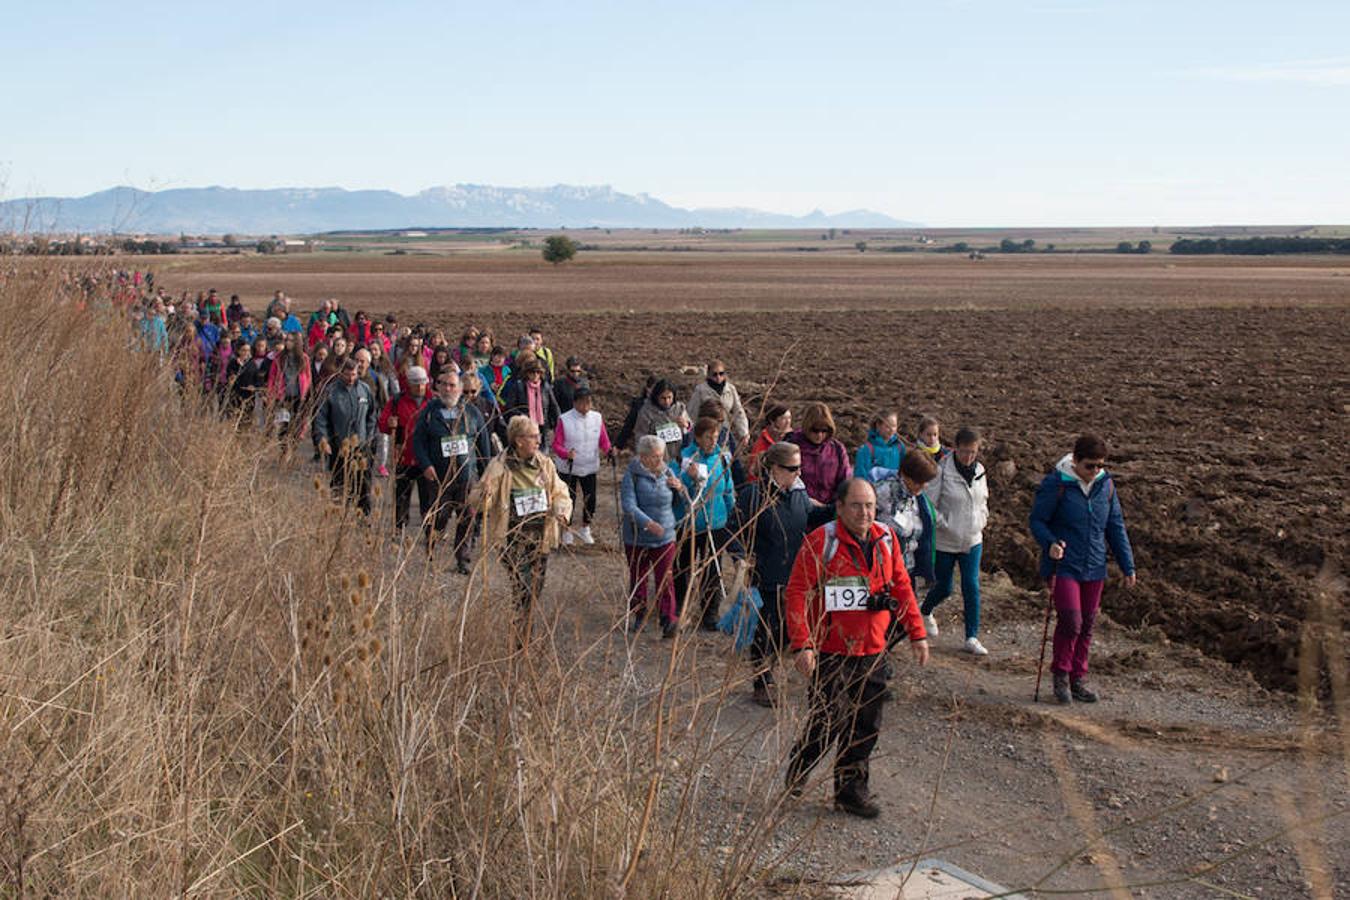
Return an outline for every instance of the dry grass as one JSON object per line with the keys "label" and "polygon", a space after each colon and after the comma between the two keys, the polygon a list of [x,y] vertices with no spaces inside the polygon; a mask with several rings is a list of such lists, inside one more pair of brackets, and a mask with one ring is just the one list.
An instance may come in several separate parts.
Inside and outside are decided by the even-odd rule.
{"label": "dry grass", "polygon": [[108,314],[78,309],[36,275],[0,289],[0,337],[28,351],[5,356],[0,564],[4,627],[0,690],[0,876],[7,892],[77,895],[436,896],[720,896],[738,893],[745,871],[705,864],[699,842],[677,837],[669,803],[639,815],[662,781],[651,751],[652,725],[668,719],[670,710],[605,687],[613,674],[596,651],[557,640],[547,620],[525,655],[514,650],[504,594],[479,571],[467,587],[448,597],[443,578],[278,466],[276,449],[231,429],[177,390],[151,357],[129,351],[125,323]]}

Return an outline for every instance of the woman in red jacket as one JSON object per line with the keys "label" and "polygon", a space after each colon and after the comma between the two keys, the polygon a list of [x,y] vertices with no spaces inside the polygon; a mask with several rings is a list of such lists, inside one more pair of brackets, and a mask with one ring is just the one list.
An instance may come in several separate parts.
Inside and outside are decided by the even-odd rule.
{"label": "woman in red jacket", "polygon": [[411,366],[406,369],[407,390],[390,400],[381,413],[377,424],[380,432],[391,436],[397,461],[395,471],[395,529],[400,534],[406,525],[409,515],[412,490],[416,486],[418,490],[420,517],[425,520],[434,500],[434,493],[429,485],[423,484],[413,450],[412,436],[417,418],[427,403],[428,373],[421,366]]}

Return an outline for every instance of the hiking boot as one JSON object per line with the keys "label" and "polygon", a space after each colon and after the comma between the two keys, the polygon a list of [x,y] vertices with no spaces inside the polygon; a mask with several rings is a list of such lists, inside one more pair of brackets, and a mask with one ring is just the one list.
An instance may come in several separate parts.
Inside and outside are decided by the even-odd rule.
{"label": "hiking boot", "polygon": [[662,625],[662,639],[673,639],[677,634],[679,625],[677,620],[666,620]]}
{"label": "hiking boot", "polygon": [[1069,683],[1068,673],[1053,672],[1053,691],[1055,699],[1061,704],[1065,705],[1070,704],[1072,700]]}
{"label": "hiking boot", "polygon": [[753,701],[759,706],[767,708],[773,708],[775,704],[771,685],[761,683],[754,686],[752,697]]}
{"label": "hiking boot", "polygon": [[470,568],[467,562],[463,560],[457,560],[455,568],[456,574],[463,575],[470,575]]}
{"label": "hiking boot", "polygon": [[881,809],[871,798],[866,789],[846,787],[835,796],[835,805],[837,809],[855,816],[866,819],[874,819],[880,815]]}
{"label": "hiking boot", "polygon": [[645,622],[645,612],[640,611],[636,611],[631,614],[631,618],[628,625],[628,633],[633,634],[640,632]]}
{"label": "hiking boot", "polygon": [[715,617],[711,618],[704,616],[700,622],[700,630],[708,632],[714,632],[718,631],[718,621]]}
{"label": "hiking boot", "polygon": [[940,632],[938,625],[935,618],[932,614],[925,614],[923,617],[923,623],[928,639],[936,638]]}
{"label": "hiking boot", "polygon": [[595,540],[592,534],[590,525],[586,525],[581,528],[577,536],[582,544],[589,545],[593,545]]}
{"label": "hiking boot", "polygon": [[988,651],[980,642],[977,637],[970,637],[966,639],[963,649],[965,652],[977,656],[988,656]]}
{"label": "hiking boot", "polygon": [[1072,679],[1070,685],[1070,689],[1073,700],[1085,703],[1094,703],[1099,701],[1099,695],[1087,686],[1084,679]]}
{"label": "hiking boot", "polygon": [[382,478],[388,478],[390,474],[386,466],[382,465],[377,468],[377,475]]}

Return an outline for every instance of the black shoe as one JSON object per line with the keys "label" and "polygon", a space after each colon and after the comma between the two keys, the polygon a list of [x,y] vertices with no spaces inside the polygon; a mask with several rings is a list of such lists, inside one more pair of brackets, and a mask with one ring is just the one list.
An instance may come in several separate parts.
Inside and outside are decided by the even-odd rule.
{"label": "black shoe", "polygon": [[785,778],[785,792],[787,797],[792,800],[798,800],[802,798],[804,794],[804,787],[805,777],[798,776],[790,771]]}
{"label": "black shoe", "polygon": [[1070,685],[1070,689],[1073,700],[1085,703],[1096,703],[1099,699],[1099,695],[1087,686],[1084,679],[1072,679]]}
{"label": "black shoe", "polygon": [[636,612],[631,614],[630,621],[628,625],[628,633],[633,634],[640,632],[645,622],[645,613],[641,612]]}
{"label": "black shoe", "polygon": [[869,795],[862,791],[849,789],[845,789],[837,794],[835,798],[835,805],[837,809],[858,817],[866,819],[873,819],[878,817],[881,811],[880,807],[872,801]]}
{"label": "black shoe", "polygon": [[1053,691],[1055,699],[1061,704],[1067,705],[1072,702],[1069,680],[1067,673],[1053,672]]}
{"label": "black shoe", "polygon": [[773,708],[775,703],[771,685],[761,684],[756,684],[753,690],[752,699],[759,706],[767,708]]}
{"label": "black shoe", "polygon": [[674,639],[679,629],[678,621],[672,620],[666,620],[662,625],[661,631],[663,639]]}
{"label": "black shoe", "polygon": [[708,632],[714,632],[718,631],[718,623],[716,619],[703,618],[700,622],[700,630]]}
{"label": "black shoe", "polygon": [[455,572],[460,575],[469,575],[471,570],[468,564],[462,560],[456,562]]}

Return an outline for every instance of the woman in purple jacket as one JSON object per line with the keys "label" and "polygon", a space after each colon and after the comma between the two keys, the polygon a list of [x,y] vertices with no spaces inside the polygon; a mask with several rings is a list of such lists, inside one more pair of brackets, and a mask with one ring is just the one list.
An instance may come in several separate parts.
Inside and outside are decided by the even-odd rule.
{"label": "woman in purple jacket", "polygon": [[834,502],[836,491],[840,484],[852,477],[852,468],[845,446],[834,437],[835,424],[829,407],[820,401],[807,405],[802,415],[802,426],[785,439],[798,446],[801,452],[801,478],[806,487],[808,496],[817,503],[826,504]]}

